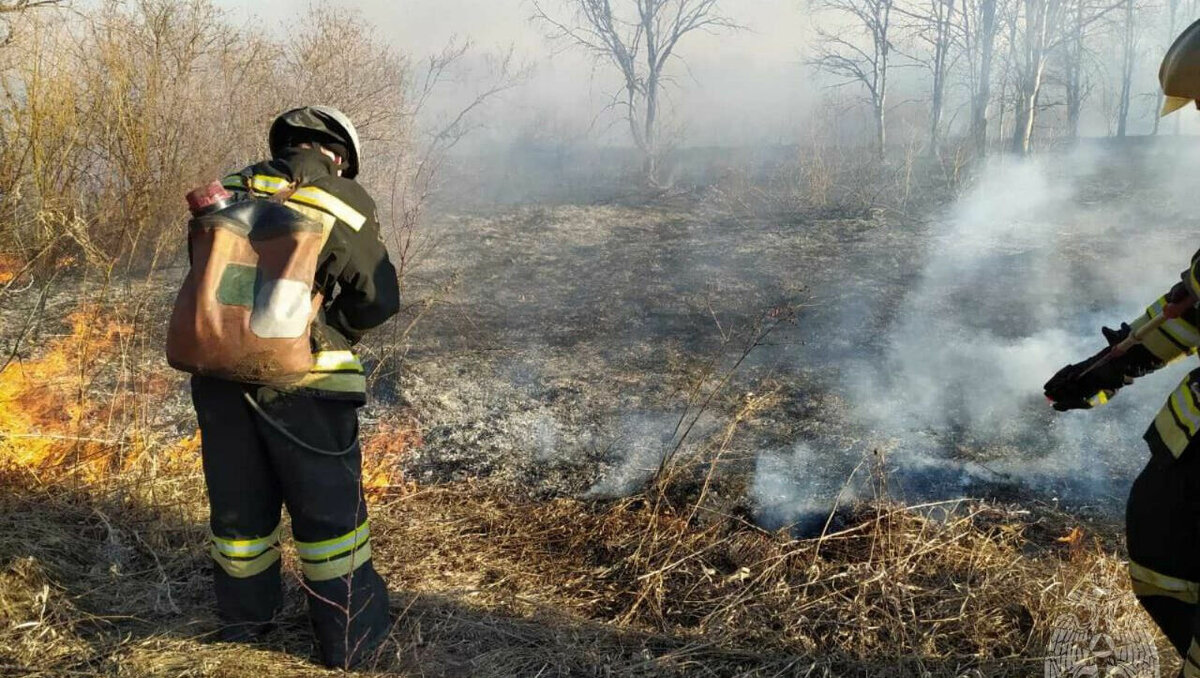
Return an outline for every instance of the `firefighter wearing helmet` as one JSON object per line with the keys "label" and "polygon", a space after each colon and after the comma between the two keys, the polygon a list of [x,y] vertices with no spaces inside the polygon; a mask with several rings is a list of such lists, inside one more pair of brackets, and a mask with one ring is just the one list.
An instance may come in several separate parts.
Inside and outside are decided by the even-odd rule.
{"label": "firefighter wearing helmet", "polygon": [[[214,560],[215,593],[224,641],[248,641],[267,632],[282,605],[280,547],[281,507],[287,507],[320,658],[327,666],[347,668],[365,660],[388,631],[388,592],[372,565],[370,528],[362,488],[357,409],[365,403],[366,375],[353,349],[365,333],[387,321],[400,309],[397,277],[381,237],[374,201],[356,181],[362,153],[356,129],[343,113],[331,108],[310,106],[287,111],[275,120],[269,132],[270,158],[226,177],[221,183],[235,197],[230,211],[264,205],[276,210],[275,222],[303,223],[315,239],[311,281],[303,281],[302,324],[307,332],[306,372],[285,387],[221,377],[193,369],[192,396],[202,434],[202,456],[211,509],[211,555]],[[255,307],[263,297],[280,296],[262,291],[262,276],[224,274],[216,296],[227,295],[224,314],[237,312],[236,294],[246,289],[245,307]]]}
{"label": "firefighter wearing helmet", "polygon": [[[1132,588],[1139,601],[1183,658],[1182,677],[1200,678],[1200,434],[1200,369],[1193,370],[1173,391],[1144,435],[1151,453],[1149,462],[1133,483],[1126,509],[1126,532]],[[1083,362],[1062,368],[1045,386],[1045,394],[1057,410],[1086,409],[1104,403],[1134,379],[1196,353],[1200,343],[1200,252],[1196,254],[1176,285],[1137,318],[1117,330],[1102,330],[1109,346]],[[1200,106],[1200,21],[1187,28],[1170,48],[1160,68],[1160,81],[1165,98],[1164,116],[1195,102]]]}

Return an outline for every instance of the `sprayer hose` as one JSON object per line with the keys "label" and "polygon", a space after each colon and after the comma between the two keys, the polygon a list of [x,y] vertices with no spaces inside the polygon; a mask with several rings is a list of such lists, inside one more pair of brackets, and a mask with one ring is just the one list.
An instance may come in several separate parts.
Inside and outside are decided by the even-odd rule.
{"label": "sprayer hose", "polygon": [[300,439],[285,428],[282,424],[265,412],[259,403],[247,392],[243,392],[243,397],[257,414],[274,429],[298,447],[319,455],[333,457],[341,457],[351,453],[359,447],[357,421],[352,443],[341,451],[329,451],[311,445]]}

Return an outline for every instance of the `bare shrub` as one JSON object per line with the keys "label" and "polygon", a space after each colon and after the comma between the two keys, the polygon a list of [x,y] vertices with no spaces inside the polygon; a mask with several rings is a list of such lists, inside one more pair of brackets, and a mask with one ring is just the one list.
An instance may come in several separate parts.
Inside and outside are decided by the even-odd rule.
{"label": "bare shrub", "polygon": [[0,249],[27,260],[48,248],[70,249],[103,268],[152,266],[182,247],[183,194],[190,188],[266,155],[266,126],[281,109],[307,102],[340,106],[356,121],[379,161],[365,165],[367,182],[383,178],[402,161],[408,130],[402,123],[408,64],[353,13],[316,13],[299,21],[286,46],[235,28],[210,0],[138,0],[132,4],[112,0],[81,16],[58,11],[20,17],[23,25],[4,55],[4,95],[0,117],[3,143],[0,147]]}

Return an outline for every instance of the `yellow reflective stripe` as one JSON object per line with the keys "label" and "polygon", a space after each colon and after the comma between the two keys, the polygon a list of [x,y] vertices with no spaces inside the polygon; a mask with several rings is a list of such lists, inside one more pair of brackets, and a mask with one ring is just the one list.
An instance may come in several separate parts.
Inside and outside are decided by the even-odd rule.
{"label": "yellow reflective stripe", "polygon": [[1154,422],[1155,428],[1163,442],[1168,448],[1174,457],[1179,458],[1191,440],[1185,431],[1177,422],[1169,399],[1156,416]]}
{"label": "yellow reflective stripe", "polygon": [[[1156,330],[1151,332],[1143,339],[1142,343],[1153,355],[1164,363],[1169,363],[1195,351],[1195,347],[1200,341],[1192,342],[1186,339],[1186,329],[1189,325],[1184,321],[1176,319],[1168,322]],[[1154,318],[1161,315],[1167,303],[1164,296],[1146,309],[1146,312],[1131,323],[1131,328],[1134,333],[1139,331]],[[1166,326],[1177,321],[1181,323],[1180,332],[1185,333],[1178,336],[1165,332]],[[1200,339],[1199,333],[1196,338]]]}
{"label": "yellow reflective stripe", "polygon": [[287,207],[322,225],[326,234],[331,231],[336,223],[337,219],[331,215],[318,209],[297,203],[290,200],[285,203]]}
{"label": "yellow reflective stripe", "polygon": [[1149,333],[1142,341],[1142,345],[1162,363],[1169,364],[1189,354],[1182,349],[1163,332],[1161,328]]}
{"label": "yellow reflective stripe", "polygon": [[1138,595],[1159,595],[1172,597],[1194,605],[1200,598],[1200,583],[1190,581],[1162,574],[1132,561],[1129,564],[1129,574],[1132,581],[1134,592]]}
{"label": "yellow reflective stripe", "polygon": [[1162,326],[1162,330],[1179,342],[1194,349],[1200,345],[1200,336],[1195,327],[1181,317],[1167,320]]}
{"label": "yellow reflective stripe", "polygon": [[278,542],[279,538],[280,527],[278,525],[271,534],[261,538],[232,540],[220,538],[215,535],[210,535],[214,549],[227,556],[234,557],[243,557],[256,556],[264,552]]}
{"label": "yellow reflective stripe", "polygon": [[285,188],[290,185],[289,181],[282,178],[265,175],[254,175],[251,180],[251,186],[254,190],[273,194]]}
{"label": "yellow reflective stripe", "polygon": [[1200,678],[1200,645],[1194,637],[1191,642],[1188,650],[1184,658],[1182,675],[1188,678]]}
{"label": "yellow reflective stripe", "polygon": [[213,559],[226,573],[235,578],[245,578],[252,577],[263,572],[280,559],[280,551],[276,548],[271,548],[258,556],[251,559],[232,559],[223,555],[214,544],[209,552]]}
{"label": "yellow reflective stripe", "polygon": [[316,207],[327,212],[348,225],[352,230],[359,231],[366,222],[366,217],[346,203],[327,192],[312,186],[306,186],[297,191],[289,200]]}
{"label": "yellow reflective stripe", "polygon": [[372,555],[369,541],[360,549],[335,560],[313,563],[302,561],[301,566],[305,577],[312,581],[325,581],[347,576],[370,560]]}
{"label": "yellow reflective stripe", "polygon": [[229,175],[222,180],[222,186],[228,189],[245,192],[246,191],[246,187],[244,179],[239,173],[234,175]]}
{"label": "yellow reflective stripe", "polygon": [[300,557],[308,560],[332,558],[361,545],[370,537],[369,521],[365,521],[351,532],[334,538],[318,542],[304,542],[296,541],[296,549]]}
{"label": "yellow reflective stripe", "polygon": [[324,351],[314,354],[314,365],[311,371],[316,372],[339,372],[352,370],[359,373],[363,373],[363,366],[352,351],[345,350],[340,351]]}
{"label": "yellow reflective stripe", "polygon": [[337,392],[356,393],[366,393],[366,378],[364,374],[346,373],[332,373],[310,372],[293,385],[295,387]]}
{"label": "yellow reflective stripe", "polygon": [[1169,400],[1169,404],[1173,409],[1178,418],[1187,428],[1188,438],[1194,437],[1200,428],[1200,413],[1196,409],[1190,387],[1190,378],[1185,380],[1172,394]]}

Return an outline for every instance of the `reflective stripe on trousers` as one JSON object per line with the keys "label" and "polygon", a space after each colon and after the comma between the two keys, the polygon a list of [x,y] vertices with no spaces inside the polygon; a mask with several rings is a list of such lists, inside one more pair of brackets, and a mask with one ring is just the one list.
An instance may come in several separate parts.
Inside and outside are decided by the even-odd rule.
{"label": "reflective stripe on trousers", "polygon": [[279,539],[279,526],[270,534],[261,538],[241,539],[227,539],[210,534],[211,545],[210,554],[214,561],[230,576],[239,579],[252,577],[264,571],[280,558]]}
{"label": "reflective stripe on trousers", "polygon": [[1165,596],[1177,599],[1190,604],[1196,604],[1200,598],[1200,583],[1190,581],[1162,574],[1134,562],[1129,562],[1129,572],[1134,593],[1139,596]]}
{"label": "reflective stripe on trousers", "polygon": [[371,554],[369,523],[365,521],[353,531],[332,539],[315,542],[296,542],[296,547],[305,577],[313,581],[325,581],[347,576],[370,560]]}

